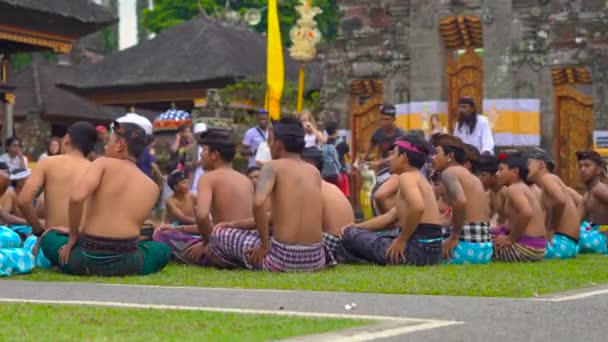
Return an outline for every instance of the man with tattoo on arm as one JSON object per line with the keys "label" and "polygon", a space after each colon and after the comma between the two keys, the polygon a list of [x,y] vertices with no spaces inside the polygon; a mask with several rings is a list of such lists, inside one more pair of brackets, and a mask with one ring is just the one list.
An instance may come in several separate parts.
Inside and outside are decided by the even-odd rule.
{"label": "man with tattoo on arm", "polygon": [[441,178],[445,188],[447,201],[452,209],[452,231],[449,237],[443,243],[443,257],[450,262],[456,264],[468,263],[483,264],[491,261],[493,251],[490,232],[488,201],[481,200],[487,198],[482,183],[478,178],[462,166],[466,161],[464,144],[459,138],[446,134],[440,134],[433,137],[433,142],[436,147],[433,157],[433,165],[435,170],[441,173]]}

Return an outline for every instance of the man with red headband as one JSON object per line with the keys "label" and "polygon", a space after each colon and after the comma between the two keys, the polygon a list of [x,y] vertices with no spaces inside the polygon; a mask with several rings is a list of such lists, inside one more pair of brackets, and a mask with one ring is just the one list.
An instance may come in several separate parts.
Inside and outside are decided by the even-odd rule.
{"label": "man with red headband", "polygon": [[[408,135],[395,141],[393,151],[394,157],[391,162],[391,172],[399,175],[396,205],[386,213],[370,220],[353,226],[342,228],[342,246],[338,254],[340,261],[350,263],[370,262],[382,265],[393,264],[424,265],[439,264],[441,260],[442,234],[438,205],[432,186],[419,170],[425,165],[430,149],[426,140],[417,136]],[[397,236],[380,236],[375,232],[392,228],[402,223]]]}

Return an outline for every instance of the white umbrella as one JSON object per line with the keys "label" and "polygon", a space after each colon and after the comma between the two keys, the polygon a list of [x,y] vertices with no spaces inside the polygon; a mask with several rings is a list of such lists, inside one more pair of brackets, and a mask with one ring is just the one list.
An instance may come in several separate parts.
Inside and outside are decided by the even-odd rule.
{"label": "white umbrella", "polygon": [[136,113],[126,113],[126,114],[116,119],[117,122],[122,123],[132,123],[137,125],[141,127],[145,131],[147,135],[153,135],[153,126],[152,122],[145,117]]}

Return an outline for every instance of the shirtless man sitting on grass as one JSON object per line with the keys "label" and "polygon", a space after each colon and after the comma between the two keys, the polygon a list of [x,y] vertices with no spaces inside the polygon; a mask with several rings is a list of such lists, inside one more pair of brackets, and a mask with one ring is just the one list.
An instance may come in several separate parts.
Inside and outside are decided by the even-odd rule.
{"label": "shirtless man sitting on grass", "polygon": [[466,162],[464,143],[459,138],[446,134],[440,134],[433,137],[433,142],[436,147],[432,160],[434,168],[437,172],[441,172],[441,178],[446,191],[446,198],[452,210],[452,230],[450,236],[443,242],[443,257],[449,262],[456,264],[469,263],[481,264],[490,263],[492,256],[492,248],[489,219],[489,206],[483,186],[480,180],[462,165]]}
{"label": "shirtless man sitting on grass", "polygon": [[[257,231],[225,228],[214,231],[211,237],[209,248],[212,258],[220,261],[221,266],[226,268],[243,267],[250,269],[261,269],[274,272],[291,271],[311,271],[320,270],[336,263],[333,256],[323,243],[322,235],[323,215],[323,203],[320,172],[314,167],[302,161],[300,156],[305,144],[304,137],[305,133],[302,124],[295,118],[286,116],[274,123],[269,133],[268,143],[273,159],[263,166],[254,197],[253,210]],[[271,200],[271,218],[273,225],[273,236],[269,237],[268,210],[267,201]]]}
{"label": "shirtless man sitting on grass", "polygon": [[506,195],[506,187],[497,180],[498,160],[494,155],[481,155],[479,159],[479,165],[478,176],[485,190],[489,193],[490,213],[491,224],[492,229],[501,229],[506,223],[506,217],[504,212],[504,208]]}
{"label": "shirtless man sitting on grass", "polygon": [[508,221],[508,227],[493,237],[494,250],[493,259],[508,262],[517,262],[538,261],[543,259],[546,251],[546,237],[545,218],[540,203],[532,190],[525,182],[527,175],[527,160],[519,155],[505,155],[501,154],[497,174],[497,179],[499,184],[506,187],[504,210]]}
{"label": "shirtless man sitting on grass", "polygon": [[542,202],[546,208],[545,212],[547,224],[547,247],[546,258],[561,258],[561,259],[574,257],[578,254],[579,248],[580,225],[581,221],[580,216],[573,199],[567,187],[560,178],[552,173],[554,166],[553,160],[550,154],[546,151],[537,147],[532,149],[528,153],[528,180],[539,186],[542,190]]}
{"label": "shirtless man sitting on grass", "polygon": [[[98,158],[92,163],[72,189],[69,200],[69,235],[54,231],[49,231],[42,237],[41,248],[52,264],[68,274],[81,275],[113,276],[144,275],[160,271],[170,261],[171,251],[164,245],[149,241],[139,242],[140,230],[144,222],[149,215],[159,195],[158,186],[146,175],[138,169],[135,162],[137,158],[146,145],[146,133],[140,126],[130,123],[119,123],[115,122],[106,149],[106,156]],[[46,206],[53,205],[51,201],[47,201]]]}
{"label": "shirtless man sitting on grass", "polygon": [[[391,172],[398,175],[398,190],[395,207],[382,215],[365,222],[345,227],[342,232],[342,248],[338,253],[341,261],[349,263],[365,263],[369,262],[381,265],[395,265],[402,264],[419,266],[437,264],[441,263],[442,230],[438,205],[432,186],[419,170],[424,166],[431,147],[421,138],[409,135],[399,139],[395,142],[391,164]],[[385,230],[396,225],[402,225],[398,236],[380,236],[376,232],[380,230]]]}
{"label": "shirtless man sitting on grass", "polygon": [[[332,252],[335,256],[341,245],[340,230],[347,225],[353,223],[355,220],[354,212],[351,204],[342,191],[336,185],[322,180],[321,191],[323,199],[323,240],[325,244]],[[301,156],[303,160],[311,164],[321,171],[323,167],[323,153],[317,148],[314,147],[304,148]]]}
{"label": "shirtless man sitting on grass", "polygon": [[580,253],[599,253],[608,254],[607,236],[608,232],[608,185],[600,181],[605,171],[604,162],[599,153],[591,150],[576,152],[580,177],[588,190],[583,197],[583,204],[579,210],[581,218],[585,221],[581,224],[580,241]]}
{"label": "shirtless man sitting on grass", "polygon": [[154,234],[154,240],[168,245],[176,258],[185,263],[207,266],[214,263],[207,252],[207,247],[214,223],[239,221],[250,218],[252,214],[253,192],[253,187],[251,182],[247,177],[233,169],[232,163],[236,153],[236,141],[233,133],[225,129],[212,128],[202,133],[199,140],[203,148],[201,155],[202,166],[205,171],[199,180],[197,195],[196,218],[197,224],[174,227],[159,227]]}

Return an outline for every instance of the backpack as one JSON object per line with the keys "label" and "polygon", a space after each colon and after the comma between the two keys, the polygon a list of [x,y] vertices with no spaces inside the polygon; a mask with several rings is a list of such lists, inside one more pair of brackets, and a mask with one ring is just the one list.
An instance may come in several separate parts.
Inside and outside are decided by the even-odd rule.
{"label": "backpack", "polygon": [[324,144],[321,148],[323,159],[323,166],[321,174],[324,179],[334,178],[339,176],[341,166],[336,148],[333,144]]}

